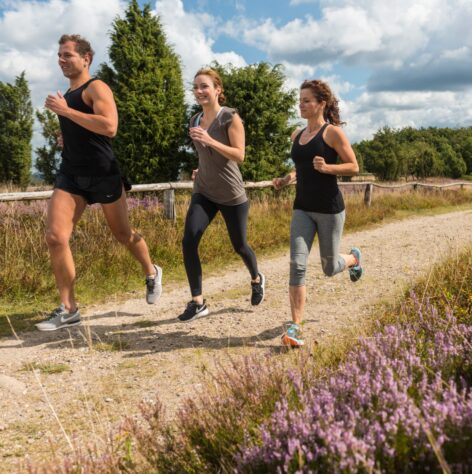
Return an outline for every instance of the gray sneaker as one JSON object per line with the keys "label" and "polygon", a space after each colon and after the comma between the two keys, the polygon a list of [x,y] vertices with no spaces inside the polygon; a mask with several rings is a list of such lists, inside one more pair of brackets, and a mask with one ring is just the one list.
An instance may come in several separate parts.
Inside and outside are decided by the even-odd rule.
{"label": "gray sneaker", "polygon": [[162,277],[163,273],[162,268],[154,264],[154,267],[156,271],[155,277],[149,276],[146,277],[146,300],[148,304],[153,304],[160,298],[162,291]]}
{"label": "gray sneaker", "polygon": [[52,331],[63,328],[75,326],[80,324],[80,313],[78,309],[73,313],[66,311],[62,303],[61,306],[53,310],[50,314],[47,320],[36,324],[37,329],[41,331]]}

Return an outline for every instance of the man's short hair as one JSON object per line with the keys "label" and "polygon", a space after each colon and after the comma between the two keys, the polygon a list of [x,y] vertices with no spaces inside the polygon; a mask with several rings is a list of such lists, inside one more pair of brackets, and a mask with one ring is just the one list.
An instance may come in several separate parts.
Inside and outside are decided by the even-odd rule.
{"label": "man's short hair", "polygon": [[93,59],[95,53],[91,46],[90,42],[81,36],[77,34],[67,35],[69,34],[63,34],[59,40],[59,45],[63,45],[67,42],[71,42],[75,43],[75,48],[76,52],[78,52],[80,56],[84,57],[89,54],[90,60],[90,64],[92,63]]}

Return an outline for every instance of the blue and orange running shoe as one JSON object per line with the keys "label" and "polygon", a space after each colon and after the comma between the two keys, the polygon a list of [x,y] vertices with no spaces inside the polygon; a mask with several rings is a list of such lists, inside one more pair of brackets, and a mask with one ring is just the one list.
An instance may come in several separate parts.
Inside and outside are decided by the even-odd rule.
{"label": "blue and orange running shoe", "polygon": [[304,345],[304,341],[301,334],[301,330],[299,324],[291,323],[286,332],[282,337],[282,344],[286,346],[295,347],[300,347]]}
{"label": "blue and orange running shoe", "polygon": [[350,252],[356,259],[358,263],[354,266],[349,268],[349,272],[350,278],[352,282],[357,282],[361,277],[363,273],[363,269],[361,265],[361,251],[357,247],[353,247]]}

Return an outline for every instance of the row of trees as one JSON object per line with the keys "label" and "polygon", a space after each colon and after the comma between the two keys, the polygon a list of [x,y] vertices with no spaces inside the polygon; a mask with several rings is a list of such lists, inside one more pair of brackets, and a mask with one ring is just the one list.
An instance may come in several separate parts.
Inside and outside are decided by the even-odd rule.
{"label": "row of trees", "polygon": [[[110,62],[100,65],[96,75],[112,87],[118,108],[120,123],[118,134],[114,141],[114,150],[124,173],[135,183],[157,182],[177,179],[180,172],[196,167],[197,159],[188,139],[187,124],[196,107],[188,108],[185,103],[185,94],[180,59],[167,42],[159,17],[153,16],[149,4],[141,8],[136,0],[131,0],[124,17],[113,21],[109,54]],[[262,63],[240,68],[213,64],[222,76],[228,105],[236,107],[244,120],[246,132],[246,159],[241,169],[245,180],[261,180],[284,174],[289,167],[290,134],[293,128],[295,113],[296,92],[284,89],[285,76],[281,67]],[[389,180],[411,175],[421,178],[433,175],[444,175],[455,177],[472,172],[472,129],[438,129],[416,130],[409,128],[398,131],[387,127],[378,131],[372,140],[365,140],[355,146],[355,150],[364,171],[374,172],[380,179]],[[33,114],[28,84],[23,73],[13,85],[0,83],[0,181],[9,181],[25,186],[29,183],[31,170],[31,145]],[[60,159],[60,148],[57,142],[59,127],[56,115],[45,110],[36,112],[45,142],[43,146],[36,149],[36,167],[46,182],[53,183]]]}
{"label": "row of trees", "polygon": [[375,134],[372,140],[364,140],[354,146],[357,157],[362,163],[364,170],[375,174],[379,180],[396,180],[403,177],[413,177],[421,179],[433,176],[446,176],[452,178],[459,178],[466,174],[472,174],[472,127],[459,129],[441,128],[430,128],[418,130],[410,127],[399,130],[384,127]]}

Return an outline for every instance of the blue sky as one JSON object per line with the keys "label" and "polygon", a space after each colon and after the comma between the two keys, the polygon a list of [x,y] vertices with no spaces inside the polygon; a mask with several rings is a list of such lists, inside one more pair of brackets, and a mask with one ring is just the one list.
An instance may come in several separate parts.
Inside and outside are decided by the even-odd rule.
{"label": "blue sky", "polygon": [[[169,41],[181,58],[186,82],[190,83],[193,74],[198,68],[215,60],[240,66],[262,61],[284,65],[288,88],[297,88],[305,78],[321,78],[327,80],[340,99],[342,117],[347,123],[346,132],[353,142],[370,137],[381,127],[472,126],[472,0],[395,0],[225,0],[153,0],[150,5],[154,13],[160,16]],[[124,12],[127,2],[120,0],[0,0],[0,81],[10,82],[24,70],[30,83],[34,105],[40,108],[48,92],[65,89],[67,85],[56,64],[57,39],[63,32],[80,33],[90,39],[97,53],[95,64],[107,60],[108,34],[113,19]]]}

